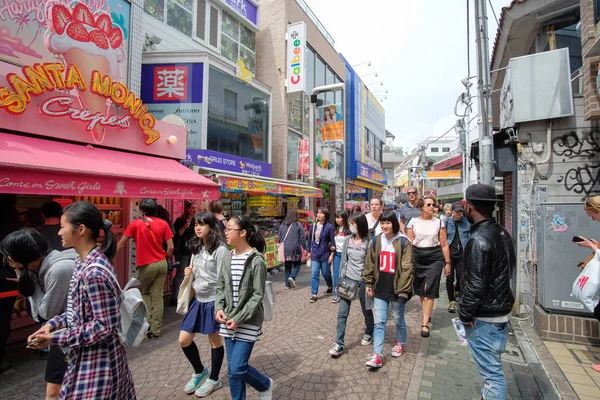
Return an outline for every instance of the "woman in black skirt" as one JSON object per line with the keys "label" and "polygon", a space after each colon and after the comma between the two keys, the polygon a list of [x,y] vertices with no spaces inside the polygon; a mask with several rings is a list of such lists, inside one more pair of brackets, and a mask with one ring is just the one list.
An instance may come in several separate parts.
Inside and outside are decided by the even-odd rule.
{"label": "woman in black skirt", "polygon": [[[224,240],[223,233],[215,216],[211,213],[199,213],[194,216],[194,226],[195,238],[190,242],[191,258],[190,265],[185,268],[185,277],[192,276],[195,296],[181,325],[179,338],[179,342],[185,355],[195,370],[185,387],[184,392],[188,394],[194,393],[198,397],[205,397],[222,386],[219,376],[224,357],[223,339],[219,334],[219,325],[216,321],[214,308],[219,270],[225,257],[229,257],[229,252]],[[207,334],[211,348],[211,369],[207,368],[202,364],[198,349],[193,339],[196,333]]]}
{"label": "woman in black skirt", "polygon": [[447,277],[450,272],[450,256],[449,247],[447,242],[446,229],[440,219],[433,216],[435,201],[433,197],[425,196],[417,201],[416,207],[421,209],[422,213],[420,217],[411,219],[407,227],[407,233],[413,248],[414,294],[420,296],[423,312],[423,320],[421,330],[421,337],[430,337],[430,319],[435,299],[439,297],[439,289],[442,269]]}

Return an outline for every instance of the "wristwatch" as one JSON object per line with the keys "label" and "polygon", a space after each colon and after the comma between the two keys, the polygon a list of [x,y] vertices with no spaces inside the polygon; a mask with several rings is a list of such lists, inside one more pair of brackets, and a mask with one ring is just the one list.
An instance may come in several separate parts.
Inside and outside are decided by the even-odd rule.
{"label": "wristwatch", "polygon": [[445,264],[446,265],[451,265],[451,262],[450,261],[446,261]]}

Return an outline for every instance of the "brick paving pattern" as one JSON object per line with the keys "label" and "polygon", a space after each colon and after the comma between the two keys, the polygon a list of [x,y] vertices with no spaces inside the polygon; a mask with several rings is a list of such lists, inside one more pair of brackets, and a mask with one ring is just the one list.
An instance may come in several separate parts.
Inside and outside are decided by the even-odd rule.
{"label": "brick paving pattern", "polygon": [[600,363],[600,348],[576,344],[563,343],[544,341],[545,345],[567,379],[569,383],[581,400],[600,399],[600,374],[591,368],[592,363]]}
{"label": "brick paving pattern", "polygon": [[[352,400],[374,399],[381,400],[405,398],[413,371],[413,367],[421,344],[420,329],[420,304],[415,298],[407,306],[408,343],[403,357],[395,359],[389,355],[394,344],[395,328],[389,319],[384,350],[384,366],[380,370],[370,371],[364,365],[372,351],[372,346],[360,346],[364,323],[358,300],[353,303],[349,316],[346,340],[346,352],[336,360],[330,357],[328,351],[335,338],[338,305],[331,303],[331,296],[325,295],[325,288],[321,286],[319,301],[310,305],[309,270],[304,266],[296,290],[284,290],[283,273],[276,273],[268,278],[273,281],[276,295],[276,315],[273,321],[265,323],[263,339],[255,346],[250,363],[275,380],[274,399],[329,399]],[[149,400],[168,399],[191,399],[182,390],[192,371],[177,342],[179,325],[182,317],[175,314],[173,307],[167,307],[165,313],[165,324],[161,338],[154,341],[146,341],[137,349],[128,348],[128,357],[139,399]],[[7,400],[39,399],[44,392],[43,372],[45,363],[38,360],[37,353],[19,348],[11,348],[9,356],[14,368],[0,375],[0,398]],[[224,387],[210,395],[208,399],[230,399],[225,362],[221,374]],[[206,338],[199,334],[196,339],[203,362],[210,366],[210,349]],[[248,399],[257,399],[257,394],[253,389],[248,388]]]}
{"label": "brick paving pattern", "polygon": [[[468,347],[459,344],[456,332],[452,324],[452,319],[458,317],[458,313],[447,313],[447,297],[444,285],[444,278],[442,278],[442,286],[440,290],[440,298],[436,302],[432,319],[432,327],[430,339],[424,339],[421,348],[422,356],[417,365],[416,371],[422,369],[422,374],[417,374],[411,383],[411,392],[408,397],[413,399],[480,400],[482,382]],[[523,399],[512,368],[508,363],[504,362],[503,368],[505,373],[509,392],[509,399]]]}

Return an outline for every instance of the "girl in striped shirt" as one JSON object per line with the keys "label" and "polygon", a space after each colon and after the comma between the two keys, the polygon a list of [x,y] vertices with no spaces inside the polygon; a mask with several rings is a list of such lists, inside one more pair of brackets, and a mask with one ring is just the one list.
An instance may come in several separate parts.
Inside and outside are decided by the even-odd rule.
{"label": "girl in striped shirt", "polygon": [[254,344],[261,338],[264,313],[262,304],[265,288],[267,269],[263,253],[265,249],[265,241],[261,231],[245,216],[237,216],[229,220],[225,234],[228,245],[234,248],[228,256],[224,258],[218,282],[215,308],[217,320],[220,324],[220,334],[225,338],[231,396],[233,400],[246,400],[246,383],[259,391],[259,399],[272,399],[273,380],[263,375],[248,363]]}

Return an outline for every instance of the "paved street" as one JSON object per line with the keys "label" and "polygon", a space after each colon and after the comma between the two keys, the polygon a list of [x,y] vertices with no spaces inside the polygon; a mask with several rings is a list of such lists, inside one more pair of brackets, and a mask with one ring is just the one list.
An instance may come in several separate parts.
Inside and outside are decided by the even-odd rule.
{"label": "paved street", "polygon": [[[275,399],[403,399],[478,399],[480,380],[467,348],[459,345],[450,320],[454,315],[446,313],[445,292],[433,318],[432,338],[420,340],[420,305],[415,298],[408,304],[406,317],[409,330],[407,352],[397,360],[390,356],[395,327],[388,323],[386,344],[384,348],[384,367],[378,371],[369,371],[364,364],[372,350],[371,346],[361,347],[363,320],[358,301],[353,305],[348,325],[346,353],[334,360],[326,353],[334,339],[337,311],[329,296],[322,295],[317,303],[309,304],[309,271],[303,267],[298,290],[285,290],[283,286],[283,273],[276,273],[269,278],[274,281],[277,299],[276,318],[264,326],[264,337],[256,346],[251,359],[252,364],[275,380]],[[190,399],[181,391],[192,371],[177,342],[180,317],[174,313],[174,307],[167,307],[162,337],[155,341],[146,341],[138,349],[128,349],[129,362],[132,369],[139,399]],[[40,362],[36,353],[22,350],[19,345],[11,349],[9,357],[15,368],[0,375],[0,399],[39,399],[44,390],[43,375],[44,362]],[[515,364],[507,364],[505,368],[510,388],[511,400],[536,397],[524,396],[515,374]],[[211,399],[229,399],[225,365],[222,374],[225,387],[211,395]],[[197,341],[204,362],[209,365],[210,351],[207,342],[202,336]],[[517,348],[509,358],[520,363]],[[256,391],[249,389],[249,399],[257,399]]]}

